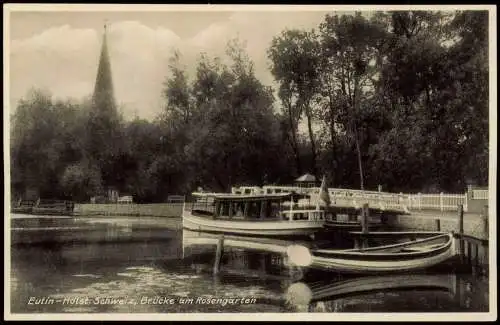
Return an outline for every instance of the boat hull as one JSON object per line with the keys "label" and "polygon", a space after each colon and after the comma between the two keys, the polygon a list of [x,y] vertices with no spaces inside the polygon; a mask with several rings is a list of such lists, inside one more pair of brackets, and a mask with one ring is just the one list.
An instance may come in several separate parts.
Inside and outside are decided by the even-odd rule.
{"label": "boat hull", "polygon": [[183,228],[194,231],[210,232],[234,234],[254,236],[298,236],[311,235],[323,229],[324,221],[320,220],[316,221],[301,220],[287,221],[251,221],[210,219],[193,215],[191,212],[185,211],[183,215]]}
{"label": "boat hull", "polygon": [[343,273],[364,274],[374,274],[389,273],[408,272],[426,269],[445,262],[449,259],[453,257],[454,254],[449,251],[446,251],[438,255],[425,258],[421,258],[410,260],[378,261],[363,261],[344,259],[333,259],[321,257],[314,257],[311,266],[313,268],[332,270]]}
{"label": "boat hull", "polygon": [[[312,251],[306,266],[310,268],[353,274],[379,274],[405,272],[410,272],[430,268],[445,262],[455,256],[455,248],[452,234],[448,234],[422,240],[418,242],[413,242],[382,246],[365,249],[343,250],[320,250]],[[405,252],[397,252],[397,250],[404,248],[407,250],[413,249],[413,251]],[[424,245],[434,244],[433,248],[426,249]],[[303,256],[296,256],[291,258],[297,260]],[[442,242],[436,245],[437,240]]]}
{"label": "boat hull", "polygon": [[[360,222],[351,222],[345,221],[347,222],[337,221],[327,221],[324,225],[324,229],[327,230],[349,231],[358,231],[362,229],[362,226]],[[369,224],[369,229],[377,229],[382,228],[383,225],[378,223],[372,223],[374,224]]]}

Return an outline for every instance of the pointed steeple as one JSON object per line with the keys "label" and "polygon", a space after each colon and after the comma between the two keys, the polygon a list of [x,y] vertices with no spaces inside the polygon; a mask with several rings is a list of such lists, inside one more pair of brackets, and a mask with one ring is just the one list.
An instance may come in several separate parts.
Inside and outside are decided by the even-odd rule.
{"label": "pointed steeple", "polygon": [[116,106],[115,102],[113,85],[110,59],[108,50],[107,39],[107,25],[105,22],[104,27],[103,39],[98,68],[93,96],[94,109],[110,111],[116,111]]}
{"label": "pointed steeple", "polygon": [[105,167],[110,160],[109,156],[113,156],[114,152],[119,148],[117,142],[120,137],[120,120],[114,96],[110,59],[108,51],[106,24],[104,27],[102,46],[99,61],[94,91],[92,99],[92,104],[87,125],[88,133],[88,141],[87,148],[89,155],[97,164],[101,168],[104,184],[109,186],[108,177],[109,172]]}

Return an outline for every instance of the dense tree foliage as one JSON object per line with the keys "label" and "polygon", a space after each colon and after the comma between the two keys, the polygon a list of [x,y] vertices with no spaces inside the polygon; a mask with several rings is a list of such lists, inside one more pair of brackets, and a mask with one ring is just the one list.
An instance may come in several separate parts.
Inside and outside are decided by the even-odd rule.
{"label": "dense tree foliage", "polygon": [[105,87],[110,83],[97,84],[93,97],[79,102],[53,100],[49,92],[33,89],[19,102],[11,121],[11,184],[14,196],[22,196],[28,188],[36,188],[41,197],[66,197],[84,201],[111,188],[133,195],[138,202],[164,201],[168,194],[186,194],[200,187],[208,190],[225,191],[237,184],[262,185],[268,183],[287,184],[302,173],[309,172],[317,176],[328,175],[330,186],[375,189],[381,184],[389,191],[434,191],[463,192],[467,180],[486,185],[488,181],[488,91],[488,13],[481,11],[448,12],[399,11],[377,13],[370,15],[327,15],[315,30],[284,30],[271,41],[268,52],[270,71],[278,82],[275,90],[259,82],[243,44],[236,40],[229,42],[225,57],[213,58],[201,53],[194,75],[188,75],[179,52],[173,54],[164,85],[162,114],[154,121],[140,120],[125,121],[114,106],[112,90]]}

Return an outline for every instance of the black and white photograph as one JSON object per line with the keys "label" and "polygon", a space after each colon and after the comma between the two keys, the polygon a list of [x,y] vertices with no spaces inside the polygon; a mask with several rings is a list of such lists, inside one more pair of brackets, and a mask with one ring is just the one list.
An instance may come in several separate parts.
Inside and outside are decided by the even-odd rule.
{"label": "black and white photograph", "polygon": [[4,4],[4,46],[4,318],[12,320],[373,320],[497,320],[496,268],[497,68],[496,5],[458,5],[450,6],[274,5]]}

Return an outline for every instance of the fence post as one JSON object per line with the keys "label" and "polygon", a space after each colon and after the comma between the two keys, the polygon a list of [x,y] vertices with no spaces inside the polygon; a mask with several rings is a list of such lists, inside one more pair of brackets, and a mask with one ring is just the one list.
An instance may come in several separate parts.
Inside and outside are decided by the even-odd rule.
{"label": "fence post", "polygon": [[468,198],[467,191],[464,195],[464,211],[467,212],[468,212]]}
{"label": "fence post", "polygon": [[443,198],[444,194],[442,191],[440,194],[440,211],[443,211],[444,209],[444,205]]}

